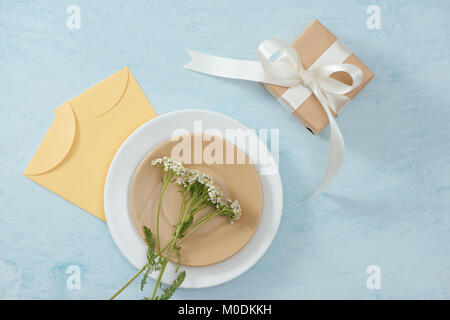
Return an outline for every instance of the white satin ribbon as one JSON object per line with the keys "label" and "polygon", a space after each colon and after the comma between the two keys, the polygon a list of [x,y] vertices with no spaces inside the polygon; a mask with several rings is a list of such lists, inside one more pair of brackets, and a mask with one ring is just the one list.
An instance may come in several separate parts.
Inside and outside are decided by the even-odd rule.
{"label": "white satin ribbon", "polygon": [[[327,115],[330,125],[330,146],[328,162],[325,175],[320,186],[314,191],[313,198],[335,179],[343,163],[345,147],[342,135],[330,109],[337,113],[349,99],[344,95],[361,84],[363,76],[362,71],[354,65],[341,63],[352,53],[337,40],[309,69],[305,70],[295,49],[282,41],[274,38],[270,38],[262,42],[257,50],[258,61],[238,60],[214,56],[190,50],[186,50],[193,60],[183,67],[187,69],[211,75],[228,78],[259,82],[287,87],[289,88],[278,100],[290,113],[294,112],[312,93],[316,96]],[[344,72],[350,75],[353,81],[351,86],[330,77],[334,72]],[[277,58],[273,59],[277,53]]]}

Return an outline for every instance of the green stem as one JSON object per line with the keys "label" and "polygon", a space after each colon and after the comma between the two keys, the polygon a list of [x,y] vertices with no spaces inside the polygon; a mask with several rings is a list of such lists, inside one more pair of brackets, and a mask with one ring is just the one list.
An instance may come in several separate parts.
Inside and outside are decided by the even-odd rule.
{"label": "green stem", "polygon": [[218,210],[215,211],[210,213],[203,217],[204,218],[199,219],[193,223],[192,227],[194,227],[206,220],[208,221],[211,218],[219,214],[221,212]]}
{"label": "green stem", "polygon": [[151,300],[154,300],[155,296],[161,281],[163,273],[164,273],[166,267],[173,250],[174,246],[175,248],[177,238],[178,236],[178,231],[173,237],[172,243],[168,253],[165,259],[161,270],[157,279],[156,285],[155,285],[153,293],[151,297]]}
{"label": "green stem", "polygon": [[189,204],[187,211],[188,215],[191,211],[191,208],[193,204],[193,203],[197,202],[194,200],[196,200],[194,196],[194,194],[193,192],[188,200]]}
{"label": "green stem", "polygon": [[[115,293],[109,300],[113,300],[115,298],[125,289],[144,271],[152,261],[148,261],[132,278]],[[170,242],[167,242],[164,246],[162,250],[163,253],[167,248],[169,246]],[[161,254],[159,254],[155,259],[161,256]]]}
{"label": "green stem", "polygon": [[113,300],[115,298],[126,288],[144,271],[150,263],[151,262],[146,262],[148,263],[144,265],[129,281],[117,291],[114,295],[109,298],[109,300]]}
{"label": "green stem", "polygon": [[201,205],[196,207],[195,209],[191,211],[191,214],[194,215],[198,212],[206,208],[207,207],[209,206],[205,204],[201,204]]}
{"label": "green stem", "polygon": [[180,209],[178,222],[180,223],[181,222],[184,215],[185,208],[186,208],[188,192],[184,191],[183,194],[182,205]]}
{"label": "green stem", "polygon": [[190,231],[177,242],[177,245],[182,241],[186,239],[189,235],[202,226],[212,218],[218,215],[220,213],[217,211],[210,214],[199,220],[200,221],[196,224],[194,226]]}
{"label": "green stem", "polygon": [[159,201],[157,210],[156,225],[157,242],[158,246],[158,253],[161,253],[161,249],[159,231],[159,224],[160,210],[162,202],[163,196],[165,192],[169,182],[169,180],[165,173],[165,178]]}

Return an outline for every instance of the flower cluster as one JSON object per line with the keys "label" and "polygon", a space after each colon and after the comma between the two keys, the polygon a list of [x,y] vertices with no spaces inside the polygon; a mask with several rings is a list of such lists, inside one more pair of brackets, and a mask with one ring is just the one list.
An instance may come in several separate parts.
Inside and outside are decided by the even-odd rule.
{"label": "flower cluster", "polygon": [[232,224],[240,219],[241,213],[241,208],[239,202],[236,200],[233,201],[229,199],[225,202],[223,202],[219,205],[222,206],[221,215],[226,216],[228,217],[231,224]]}
{"label": "flower cluster", "polygon": [[227,216],[230,220],[230,224],[240,219],[241,209],[239,202],[237,200],[233,201],[229,199],[225,201],[223,199],[223,193],[218,186],[215,185],[213,178],[209,175],[202,173],[198,170],[185,168],[182,163],[176,161],[168,157],[162,157],[152,161],[152,166],[160,167],[166,172],[174,176],[175,178],[174,182],[182,188],[186,190],[187,188],[192,193],[196,192],[196,196],[200,198],[207,197],[206,202],[220,212],[219,215]]}
{"label": "flower cluster", "polygon": [[152,166],[155,166],[163,169],[164,171],[165,172],[170,173],[177,177],[183,178],[188,170],[179,162],[175,161],[167,156],[163,156],[165,157],[155,159],[151,161]]}
{"label": "flower cluster", "polygon": [[241,207],[238,201],[236,200],[234,201],[228,200],[229,203],[228,204],[229,207],[233,213],[230,218],[231,223],[233,223],[236,221],[240,219],[241,213]]}

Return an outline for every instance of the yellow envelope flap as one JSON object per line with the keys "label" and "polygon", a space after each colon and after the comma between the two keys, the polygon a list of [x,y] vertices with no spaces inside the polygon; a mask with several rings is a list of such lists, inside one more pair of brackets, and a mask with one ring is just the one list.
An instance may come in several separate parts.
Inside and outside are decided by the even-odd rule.
{"label": "yellow envelope flap", "polygon": [[107,113],[115,107],[119,103],[126,92],[129,82],[130,72],[128,67],[124,67],[109,77],[105,79],[71,100],[69,101],[76,111],[86,112],[90,113],[94,117],[100,117]]}
{"label": "yellow envelope flap", "polygon": [[75,140],[77,128],[75,116],[70,104],[66,102],[60,107],[54,110],[56,117],[40,145],[36,151],[33,157],[24,173],[26,175],[37,175],[45,173],[51,170],[60,164],[66,157],[70,151]]}
{"label": "yellow envelope flap", "polygon": [[69,102],[65,102],[62,106],[54,110],[56,117],[46,135],[38,148],[23,175],[37,175],[45,173],[57,167],[66,157],[72,148],[76,134],[77,128],[77,123],[75,114],[73,108],[91,113],[93,117],[99,117],[107,113],[115,107],[120,101],[124,95],[128,86],[130,72],[128,67],[124,67],[109,77],[95,85],[73,99]]}
{"label": "yellow envelope flap", "polygon": [[136,80],[129,69],[125,67],[64,104],[55,110],[56,118],[51,126],[24,173],[27,177],[101,219],[105,220],[103,201],[104,182],[111,162],[117,149],[134,130],[147,121],[154,118],[156,114]]}

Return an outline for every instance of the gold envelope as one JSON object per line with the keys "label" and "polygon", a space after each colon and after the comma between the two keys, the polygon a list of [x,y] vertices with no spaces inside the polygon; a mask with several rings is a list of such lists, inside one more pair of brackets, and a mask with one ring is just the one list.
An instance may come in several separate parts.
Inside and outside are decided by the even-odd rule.
{"label": "gold envelope", "polygon": [[103,202],[104,183],[110,164],[117,150],[127,137],[136,129],[144,123],[157,116],[155,112],[129,69],[126,67],[54,110],[56,117],[25,171],[24,175],[34,181],[97,217],[105,221]]}

